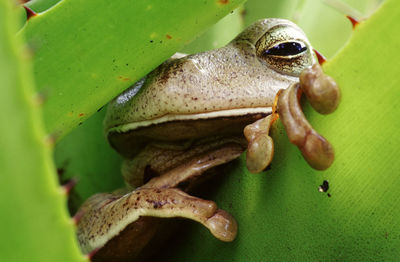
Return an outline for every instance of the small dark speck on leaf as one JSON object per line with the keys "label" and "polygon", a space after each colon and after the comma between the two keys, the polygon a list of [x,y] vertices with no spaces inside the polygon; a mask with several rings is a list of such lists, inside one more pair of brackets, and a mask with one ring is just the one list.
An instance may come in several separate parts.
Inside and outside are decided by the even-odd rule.
{"label": "small dark speck on leaf", "polygon": [[80,117],[84,116],[85,114],[84,113],[80,113],[79,116]]}
{"label": "small dark speck on leaf", "polygon": [[83,122],[79,122],[78,126],[79,124],[79,126],[83,124]]}
{"label": "small dark speck on leaf", "polygon": [[151,40],[150,39],[150,43],[153,43],[155,41]]}
{"label": "small dark speck on leaf", "polygon": [[172,36],[168,34],[166,34],[166,38],[168,39],[172,39]]}
{"label": "small dark speck on leaf", "polygon": [[329,188],[329,182],[326,180],[324,180],[322,184],[319,186],[318,191],[321,192],[327,192]]}

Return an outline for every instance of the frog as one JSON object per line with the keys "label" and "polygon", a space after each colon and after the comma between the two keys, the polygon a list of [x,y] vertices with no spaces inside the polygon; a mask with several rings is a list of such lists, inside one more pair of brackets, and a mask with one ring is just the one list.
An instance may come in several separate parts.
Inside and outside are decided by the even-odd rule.
{"label": "frog", "polygon": [[238,225],[233,216],[218,207],[214,201],[205,200],[189,194],[200,183],[208,183],[206,178],[213,169],[236,159],[246,152],[246,165],[251,173],[260,173],[270,165],[274,152],[273,140],[269,134],[270,128],[277,119],[281,120],[290,141],[297,146],[310,166],[319,170],[327,169],[333,162],[334,154],[332,145],[314,130],[303,114],[299,100],[303,93],[314,109],[323,114],[332,113],[338,106],[340,99],[340,90],[333,79],[324,74],[316,59],[311,45],[304,32],[294,23],[286,19],[270,18],[256,21],[224,47],[191,55],[177,53],[114,99],[109,103],[104,123],[105,134],[110,145],[124,158],[121,171],[127,187],[111,193],[99,193],[89,198],[78,211],[81,215],[77,225],[77,235],[83,254],[93,254],[94,261],[131,261],[142,257],[142,253],[158,231],[161,218],[179,217],[193,220],[205,226],[213,236],[222,241],[229,242],[235,240]]}

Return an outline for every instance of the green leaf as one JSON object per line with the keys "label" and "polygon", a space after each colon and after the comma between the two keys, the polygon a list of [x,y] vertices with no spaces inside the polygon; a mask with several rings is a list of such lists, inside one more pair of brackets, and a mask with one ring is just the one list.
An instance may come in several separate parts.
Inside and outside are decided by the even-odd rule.
{"label": "green leaf", "polygon": [[47,98],[44,107],[44,113],[47,129],[59,138],[89,117],[112,98],[135,82],[182,47],[190,40],[239,5],[244,0],[219,1],[215,0],[199,1],[170,1],[158,0],[148,1],[70,0],[61,2],[44,12],[30,19],[22,30],[35,55],[34,72],[36,85]]}
{"label": "green leaf", "polygon": [[[180,237],[172,245],[180,248],[162,250],[164,256],[171,256],[171,261],[203,261],[208,260],[243,261],[396,261],[400,255],[399,238],[400,203],[398,197],[400,166],[399,157],[400,139],[398,135],[400,110],[400,78],[398,71],[400,60],[398,55],[400,2],[393,0],[387,0],[378,12],[357,27],[348,45],[325,66],[325,70],[337,80],[342,90],[342,102],[337,112],[328,116],[320,116],[307,105],[305,111],[313,126],[335,146],[336,159],[332,167],[324,172],[316,171],[307,166],[296,147],[290,144],[280,123],[271,131],[275,141],[275,157],[270,170],[257,175],[249,174],[245,168],[243,158],[232,167],[225,169],[228,174],[219,184],[216,193],[209,197],[231,212],[237,219],[239,226],[239,235],[233,243],[223,243],[216,241],[203,227],[193,224],[176,234]],[[318,192],[318,186],[328,179],[330,187],[327,193]]]}
{"label": "green leaf", "polygon": [[5,0],[0,0],[0,103],[0,120],[2,124],[0,130],[0,143],[1,147],[0,156],[0,213],[0,247],[1,261],[14,262],[28,261],[33,262],[58,261],[87,261],[81,254],[77,244],[74,229],[74,225],[66,210],[66,194],[58,184],[51,156],[51,145],[46,142],[41,111],[34,93],[33,81],[28,52],[24,50],[21,39],[17,39],[15,35],[18,26],[16,10],[11,1]]}
{"label": "green leaf", "polygon": [[50,8],[59,2],[61,1],[59,0],[32,0],[28,2],[27,1],[26,6],[37,12],[37,13],[42,12]]}

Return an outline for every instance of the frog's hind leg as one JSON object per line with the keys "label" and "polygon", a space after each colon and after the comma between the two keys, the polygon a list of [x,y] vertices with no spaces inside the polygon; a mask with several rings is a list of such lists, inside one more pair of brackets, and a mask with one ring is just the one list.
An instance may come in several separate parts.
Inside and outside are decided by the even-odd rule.
{"label": "frog's hind leg", "polygon": [[[237,230],[237,225],[233,217],[226,212],[217,208],[217,205],[212,201],[205,200],[188,195],[179,189],[173,188],[155,189],[157,188],[141,188],[127,194],[120,196],[113,194],[98,194],[93,196],[82,206],[81,211],[83,214],[78,224],[78,239],[84,253],[89,253],[99,248],[102,254],[108,251],[100,249],[110,242],[123,241],[120,243],[113,243],[114,248],[119,245],[126,245],[126,241],[131,242],[133,245],[123,252],[139,253],[143,247],[143,243],[149,241],[155,232],[149,231],[149,227],[138,218],[143,217],[160,217],[164,218],[177,217],[187,218],[198,222],[207,227],[214,236],[223,241],[231,241],[235,238]],[[129,238],[135,240],[133,241],[128,239],[122,240],[117,237],[126,230],[130,231]]]}
{"label": "frog's hind leg", "polygon": [[190,188],[192,183],[195,183],[202,174],[213,167],[226,163],[235,159],[241,155],[245,149],[244,144],[240,144],[232,142],[228,142],[222,146],[222,147],[207,151],[183,164],[178,166],[160,176],[155,177],[141,187],[144,188],[161,188],[178,187],[186,191],[187,188]]}
{"label": "frog's hind leg", "polygon": [[[244,150],[246,143],[243,138],[231,138],[206,138],[192,143],[191,141],[177,145],[174,143],[170,144],[164,143],[152,143],[148,145],[137,155],[132,159],[125,159],[122,166],[122,174],[127,185],[132,189],[134,189],[148,182],[151,178],[163,175],[164,178],[170,176],[166,174],[173,170],[174,174],[191,172],[189,168],[196,168],[198,174],[202,173],[206,165],[216,166],[230,161],[239,156]],[[175,187],[170,179],[167,187]],[[197,167],[191,167],[194,160],[200,162],[193,165]],[[217,154],[219,148],[223,149],[223,153]],[[209,158],[212,156],[215,158],[213,161]],[[180,179],[176,177],[174,179]]]}
{"label": "frog's hind leg", "polygon": [[[95,261],[105,261],[109,258],[113,261],[126,261],[138,255],[156,233],[157,221],[150,217],[159,217],[163,218],[180,217],[187,218],[198,222],[207,227],[214,236],[223,241],[231,241],[236,237],[237,227],[235,219],[225,211],[218,209],[214,202],[191,196],[176,187],[184,189],[199,178],[203,173],[211,168],[230,161],[241,155],[245,148],[242,140],[236,142],[232,141],[226,141],[219,147],[206,151],[190,160],[186,164],[173,168],[161,176],[155,177],[147,183],[133,191],[128,193],[123,192],[111,194],[98,194],[88,199],[80,209],[82,216],[78,223],[78,238],[84,253],[89,253],[95,250],[100,249],[95,255]],[[114,250],[119,250],[116,255]],[[122,257],[118,260],[116,256]]]}

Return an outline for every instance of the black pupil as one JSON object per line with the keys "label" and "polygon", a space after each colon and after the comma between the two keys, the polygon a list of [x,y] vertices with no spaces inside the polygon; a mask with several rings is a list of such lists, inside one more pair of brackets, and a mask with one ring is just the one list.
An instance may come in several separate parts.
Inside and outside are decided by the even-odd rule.
{"label": "black pupil", "polygon": [[307,50],[307,48],[304,44],[297,42],[285,42],[287,43],[282,43],[275,46],[265,51],[265,54],[268,55],[287,56],[295,55],[301,53],[306,50]]}

